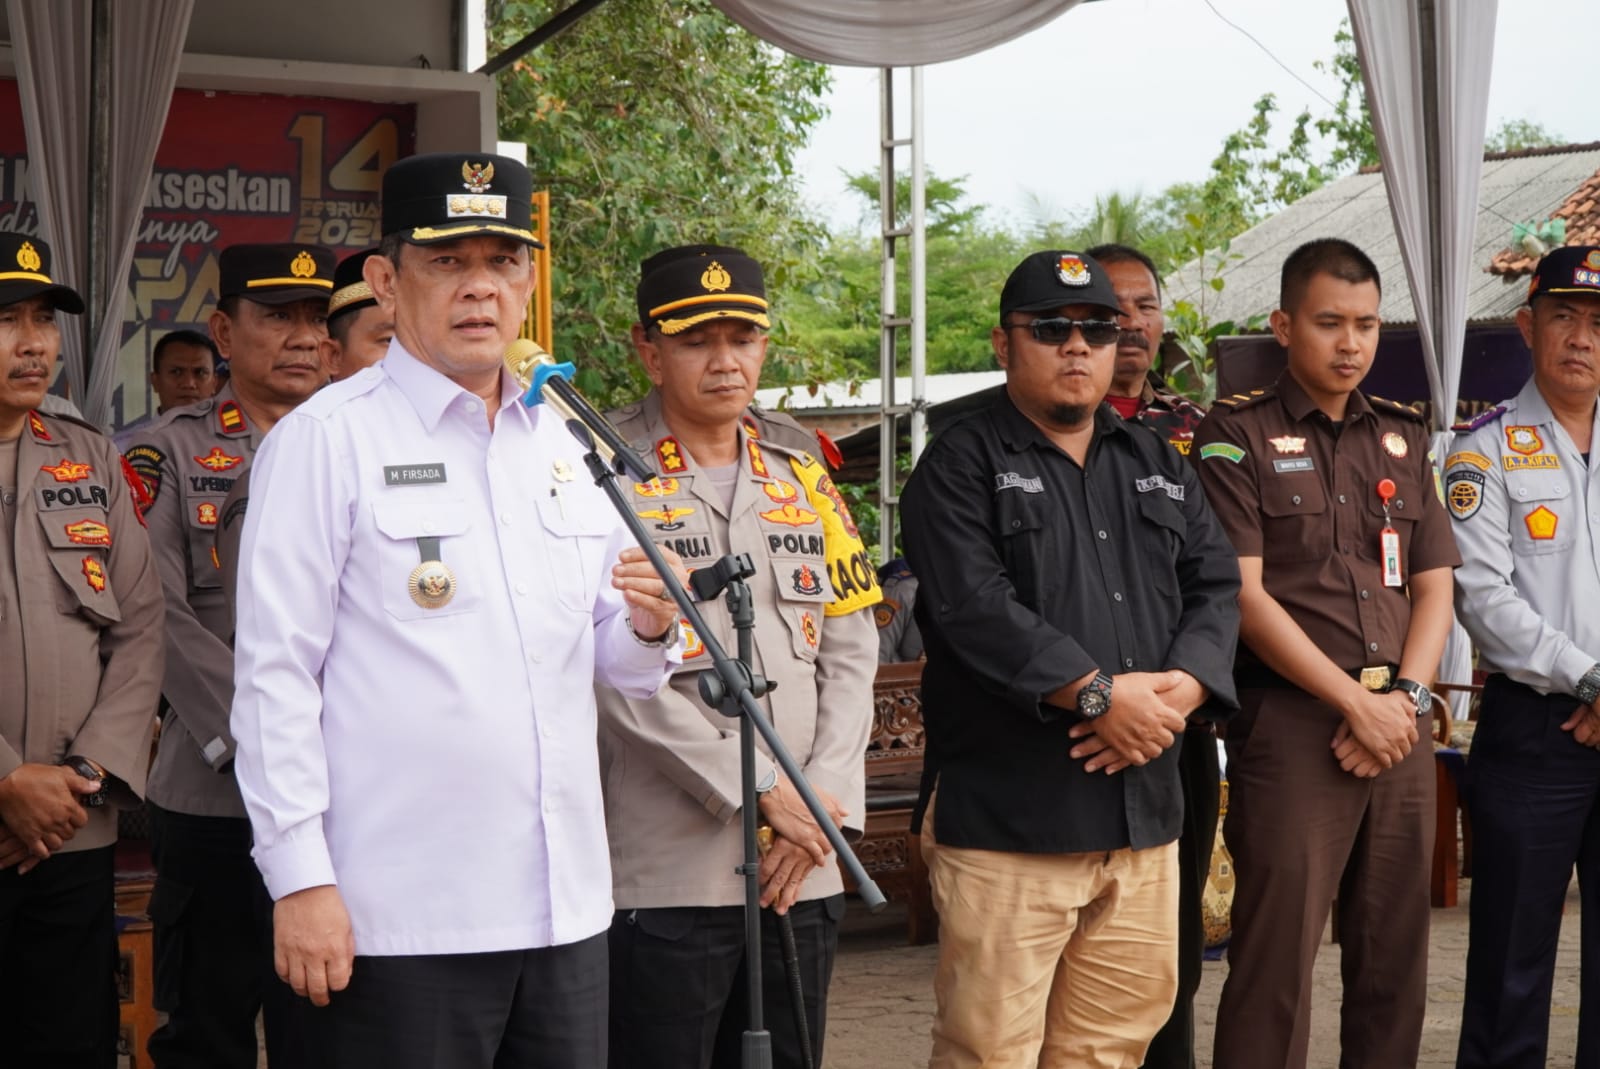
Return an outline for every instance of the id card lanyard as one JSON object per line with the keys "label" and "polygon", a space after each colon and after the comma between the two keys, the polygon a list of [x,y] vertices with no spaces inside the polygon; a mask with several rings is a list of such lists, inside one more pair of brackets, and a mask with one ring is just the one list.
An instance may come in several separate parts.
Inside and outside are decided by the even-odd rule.
{"label": "id card lanyard", "polygon": [[1386,476],[1377,483],[1376,489],[1382,504],[1385,524],[1380,533],[1380,555],[1384,587],[1397,587],[1403,586],[1399,532],[1392,526],[1389,510],[1389,503],[1396,495],[1396,484]]}

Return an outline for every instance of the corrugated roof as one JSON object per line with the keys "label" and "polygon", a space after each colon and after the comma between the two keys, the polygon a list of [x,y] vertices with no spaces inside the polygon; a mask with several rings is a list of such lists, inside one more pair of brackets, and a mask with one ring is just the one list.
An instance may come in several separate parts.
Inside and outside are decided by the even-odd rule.
{"label": "corrugated roof", "polygon": [[[1205,290],[1205,310],[1212,322],[1269,314],[1277,305],[1279,276],[1284,258],[1303,242],[1323,237],[1340,237],[1355,243],[1373,258],[1385,282],[1381,314],[1387,323],[1414,323],[1416,318],[1380,172],[1347,176],[1303,198],[1233,240],[1230,253],[1237,255],[1221,268],[1226,284],[1221,294]],[[1467,304],[1468,321],[1509,320],[1524,298],[1525,286],[1517,280],[1488,273],[1494,256],[1509,245],[1513,223],[1545,220],[1600,169],[1600,145],[1583,145],[1564,151],[1545,151],[1493,156],[1484,160]],[[1199,300],[1202,280],[1193,262],[1167,279],[1168,299]]]}
{"label": "corrugated roof", "polygon": [[[1597,171],[1574,191],[1551,216],[1565,220],[1567,225],[1565,239],[1566,245],[1600,245],[1600,171]],[[1507,247],[1495,255],[1489,267],[1492,274],[1515,277],[1531,274],[1538,262],[1538,257],[1531,255],[1519,247]]]}

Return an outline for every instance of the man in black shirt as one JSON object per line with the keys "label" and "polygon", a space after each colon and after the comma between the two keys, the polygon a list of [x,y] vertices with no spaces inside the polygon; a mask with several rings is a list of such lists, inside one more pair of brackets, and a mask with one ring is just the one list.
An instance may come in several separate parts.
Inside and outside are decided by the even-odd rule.
{"label": "man in black shirt", "polygon": [[1157,434],[1123,421],[1102,404],[1113,370],[1119,306],[1101,265],[1078,253],[1051,251],[1032,254],[1013,271],[1002,292],[992,345],[1008,380],[992,405],[946,430],[923,458],[903,494],[903,535],[910,565],[921,581],[915,612],[927,646],[923,693],[929,758],[918,819],[942,926],[932,1067],[987,1064],[998,1056],[1043,1066],[1136,1065],[1172,1007],[1176,987],[1177,847],[1183,809],[1176,756],[1190,714],[1235,708],[1231,669],[1237,631],[1238,564],[1189,466]]}

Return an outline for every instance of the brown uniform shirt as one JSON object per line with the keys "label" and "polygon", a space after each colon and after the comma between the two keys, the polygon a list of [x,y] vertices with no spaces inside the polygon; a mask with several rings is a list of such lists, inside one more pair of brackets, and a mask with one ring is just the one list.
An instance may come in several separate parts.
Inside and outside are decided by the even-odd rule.
{"label": "brown uniform shirt", "polygon": [[229,385],[213,398],[164,413],[125,453],[153,499],[147,513],[152,544],[166,596],[167,657],[162,691],[173,711],[164,723],[157,757],[150,776],[150,799],[164,808],[193,815],[242,817],[246,815],[231,769],[235,746],[228,724],[233,692],[232,618],[223,592],[223,575],[215,542],[227,495],[252,461],[260,435],[248,422]]}
{"label": "brown uniform shirt", "polygon": [[[15,448],[15,469],[0,475],[12,498],[0,536],[0,650],[7,650],[0,689],[0,778],[24,763],[55,764],[70,755],[91,759],[111,773],[111,802],[131,807],[143,792],[162,669],[162,593],[149,542],[112,443],[93,428],[68,418],[32,413]],[[89,822],[62,848],[65,852],[107,846],[116,839],[116,810],[110,805],[89,810]]]}
{"label": "brown uniform shirt", "polygon": [[[1195,433],[1193,454],[1208,498],[1240,557],[1262,557],[1264,586],[1326,654],[1344,670],[1399,663],[1410,620],[1409,588],[1384,585],[1379,536],[1387,521],[1377,485],[1385,477],[1396,483],[1387,522],[1399,536],[1402,581],[1419,572],[1461,564],[1448,516],[1442,507],[1422,416],[1407,406],[1353,392],[1342,426],[1333,424],[1286,370],[1271,388],[1219,400]],[[1241,643],[1240,667],[1256,662]]]}

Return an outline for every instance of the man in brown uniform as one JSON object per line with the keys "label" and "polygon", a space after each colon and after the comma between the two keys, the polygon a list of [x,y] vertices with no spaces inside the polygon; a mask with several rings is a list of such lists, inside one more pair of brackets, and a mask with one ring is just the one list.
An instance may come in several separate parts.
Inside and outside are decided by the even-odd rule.
{"label": "man in brown uniform", "polygon": [[1452,568],[1461,562],[1436,487],[1424,419],[1413,409],[1359,392],[1379,340],[1380,275],[1368,257],[1348,242],[1328,238],[1303,245],[1286,260],[1272,329],[1288,353],[1288,368],[1271,388],[1220,400],[1198,430],[1195,445],[1202,483],[1240,558],[1241,643],[1235,672],[1241,710],[1227,728],[1230,805],[1224,831],[1237,874],[1229,971],[1218,1012],[1213,1064],[1234,1069],[1294,1069],[1307,1064],[1312,966],[1336,895],[1345,975],[1340,1066],[1393,1069],[1416,1064],[1426,999],[1434,770],[1426,738],[1430,692],[1451,619]]}
{"label": "man in brown uniform", "polygon": [[327,380],[323,359],[328,298],[333,288],[334,254],[318,246],[246,245],[226,248],[220,256],[219,303],[209,327],[233,374],[215,397],[165,414],[125,453],[153,499],[148,514],[151,539],[166,595],[167,657],[162,691],[172,711],[166,716],[150,783],[157,879],[149,910],[155,926],[156,1006],[169,1016],[149,1041],[151,1057],[164,1068],[256,1066],[255,1019],[266,998],[266,1047],[275,1064],[289,1065],[285,1023],[292,994],[275,976],[271,959],[270,902],[250,854],[251,830],[232,770],[235,743],[227,727],[233,691],[232,629],[214,540],[228,492],[247,469],[262,435]]}
{"label": "man in brown uniform", "polygon": [[0,648],[0,969],[0,1032],[6,1064],[107,1069],[116,1063],[117,1002],[114,981],[113,853],[119,807],[136,806],[144,785],[160,677],[162,593],[147,538],[114,446],[87,423],[38,412],[60,350],[59,312],[83,313],[82,298],[50,277],[50,250],[42,239],[0,232]]}

